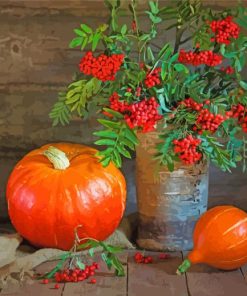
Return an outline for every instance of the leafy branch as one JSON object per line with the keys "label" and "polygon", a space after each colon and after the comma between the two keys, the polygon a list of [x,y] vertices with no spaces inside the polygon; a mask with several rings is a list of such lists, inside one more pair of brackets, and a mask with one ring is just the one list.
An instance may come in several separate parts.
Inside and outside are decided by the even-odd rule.
{"label": "leafy branch", "polygon": [[209,159],[224,171],[228,171],[231,172],[231,168],[235,168],[236,166],[235,162],[231,159],[231,156],[229,150],[221,148],[225,146],[223,144],[219,143],[217,139],[205,133],[200,137],[202,141],[201,146],[200,146],[203,152],[207,157]]}
{"label": "leafy branch", "polygon": [[58,95],[58,100],[54,105],[50,113],[49,112],[49,116],[53,121],[53,126],[55,126],[59,124],[66,125],[64,124],[68,124],[71,118],[71,113],[69,108],[66,103],[66,93],[64,93],[60,92]]}
{"label": "leafy branch", "polygon": [[[74,233],[75,237],[74,238],[74,244],[70,251],[66,252],[60,256],[58,264],[49,272],[44,274],[41,278],[51,278],[59,271],[63,269],[67,261],[70,259],[69,268],[70,270],[75,260],[76,264],[79,269],[84,270],[86,266],[79,258],[81,255],[79,251],[83,250],[87,250],[90,257],[94,257],[96,249],[101,252],[101,257],[106,264],[109,270],[113,267],[117,276],[124,276],[125,274],[124,269],[122,264],[116,255],[124,250],[118,246],[113,246],[102,241],[97,241],[99,240],[89,237],[79,238],[78,233],[78,229],[82,227],[81,224],[75,228]],[[83,243],[81,242],[86,241]]]}
{"label": "leafy branch", "polygon": [[111,161],[118,167],[121,167],[122,161],[121,157],[123,156],[127,158],[131,158],[130,150],[134,151],[135,147],[138,143],[137,137],[135,133],[131,130],[123,119],[123,115],[117,112],[107,108],[104,108],[104,111],[112,117],[112,120],[100,119],[97,121],[102,124],[106,129],[100,131],[94,132],[94,135],[101,138],[94,143],[97,145],[103,145],[108,147],[105,150],[99,151],[96,155],[101,157],[100,161],[103,166],[108,166]]}

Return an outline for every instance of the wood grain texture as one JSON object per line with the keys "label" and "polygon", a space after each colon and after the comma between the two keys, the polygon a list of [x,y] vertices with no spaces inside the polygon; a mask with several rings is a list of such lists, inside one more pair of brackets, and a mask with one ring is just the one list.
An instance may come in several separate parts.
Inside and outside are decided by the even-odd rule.
{"label": "wood grain texture", "polygon": [[[60,288],[55,290],[54,285],[55,285],[54,281],[51,281],[51,282],[47,284],[43,284],[41,280],[35,280],[33,281],[25,284],[21,286],[9,286],[5,289],[2,290],[0,294],[2,296],[54,296],[58,296],[62,295],[62,292],[64,288],[64,284],[60,284]],[[57,263],[57,261],[49,261],[51,262],[46,262],[35,268],[35,272],[44,274],[44,273],[49,271],[55,267]]]}
{"label": "wood grain texture", "polygon": [[240,269],[232,271],[222,271],[203,264],[198,264],[193,266],[192,266],[186,274],[188,286],[189,288],[190,296],[210,296],[214,295],[221,296],[231,296],[235,295],[240,296],[247,296],[247,285],[244,279]]}
{"label": "wood grain texture", "polygon": [[247,264],[243,266],[242,265],[241,269],[243,276],[246,282],[247,285]]}
{"label": "wood grain texture", "polygon": [[128,264],[128,295],[131,296],[151,296],[149,295],[162,296],[164,295],[169,296],[188,296],[186,285],[185,276],[180,277],[176,275],[176,269],[178,265],[182,263],[181,253],[171,253],[172,258],[161,261],[158,257],[158,253],[149,252],[145,252],[145,256],[147,254],[153,255],[154,259],[155,260],[153,264],[137,264],[134,262],[133,255],[129,255]]}

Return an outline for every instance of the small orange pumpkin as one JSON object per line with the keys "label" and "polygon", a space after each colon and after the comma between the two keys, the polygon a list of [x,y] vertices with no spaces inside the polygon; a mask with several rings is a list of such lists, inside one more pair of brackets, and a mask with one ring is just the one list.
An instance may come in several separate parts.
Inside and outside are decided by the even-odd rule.
{"label": "small orange pumpkin", "polygon": [[9,178],[7,186],[7,198],[9,214],[13,225],[20,234],[36,246],[57,248],[67,250],[73,246],[75,228],[81,225],[78,229],[79,238],[90,237],[99,240],[104,240],[116,229],[124,213],[126,201],[126,185],[124,177],[118,169],[111,163],[105,169],[95,156],[97,150],[83,145],[68,143],[57,143],[44,146],[29,153],[17,163]]}
{"label": "small orange pumpkin", "polygon": [[233,206],[217,206],[203,214],[197,223],[193,234],[194,248],[188,255],[188,257],[178,269],[177,273],[180,274],[186,272],[189,267],[193,264],[200,263],[205,263],[214,267],[225,270],[230,270],[238,268],[247,263],[247,213]]}

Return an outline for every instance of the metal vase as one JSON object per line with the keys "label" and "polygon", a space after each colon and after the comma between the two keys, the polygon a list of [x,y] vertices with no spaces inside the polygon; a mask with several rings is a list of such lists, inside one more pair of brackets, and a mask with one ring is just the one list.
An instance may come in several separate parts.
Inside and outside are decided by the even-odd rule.
{"label": "metal vase", "polygon": [[158,138],[158,131],[145,134],[140,134],[139,139],[140,143],[137,148],[136,155],[136,177],[137,199],[139,218],[137,241],[139,247],[149,250],[164,250],[175,251],[190,250],[194,247],[192,237],[195,224],[201,215],[207,210],[208,198],[208,166],[206,162],[191,166],[186,166],[176,162],[174,172],[169,172],[166,167],[160,167],[157,162],[153,158],[155,144]]}

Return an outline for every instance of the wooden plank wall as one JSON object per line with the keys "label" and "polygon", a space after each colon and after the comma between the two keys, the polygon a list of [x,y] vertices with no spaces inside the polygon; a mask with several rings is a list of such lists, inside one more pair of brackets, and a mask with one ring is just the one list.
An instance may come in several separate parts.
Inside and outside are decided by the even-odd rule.
{"label": "wooden plank wall", "polygon": [[[7,178],[16,161],[28,151],[47,142],[58,141],[70,141],[92,143],[92,131],[95,127],[95,120],[82,122],[75,119],[69,126],[52,128],[48,114],[57,97],[57,92],[63,89],[71,80],[73,74],[76,70],[78,61],[82,55],[80,51],[68,49],[68,43],[74,37],[73,29],[83,22],[95,26],[104,22],[107,16],[107,12],[102,1],[78,0],[57,0],[53,1],[43,0],[0,0],[0,100],[1,104],[0,115],[0,154],[1,164],[0,191],[0,219],[7,217],[5,198],[5,187]],[[208,0],[204,3],[217,7],[230,7],[235,4],[235,0],[216,1]],[[147,0],[139,2],[141,11],[147,4]],[[163,42],[172,36],[168,36],[160,40]],[[123,5],[127,5],[128,1],[123,1]]]}

